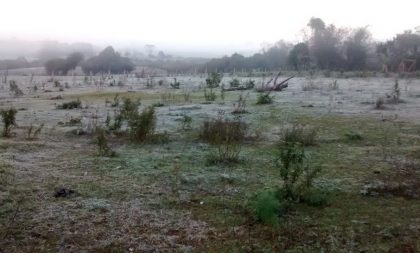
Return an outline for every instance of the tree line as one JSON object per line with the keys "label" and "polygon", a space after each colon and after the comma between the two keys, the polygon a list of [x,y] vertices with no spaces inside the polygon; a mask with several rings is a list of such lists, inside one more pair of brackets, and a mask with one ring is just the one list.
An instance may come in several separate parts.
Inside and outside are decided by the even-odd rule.
{"label": "tree line", "polygon": [[70,70],[74,70],[79,64],[85,74],[92,74],[103,73],[118,74],[131,72],[135,66],[128,57],[123,57],[110,46],[109,46],[97,55],[85,60],[83,54],[76,52],[71,54],[64,59],[62,58],[54,58],[46,61],[44,66],[46,71],[48,75],[66,75]]}
{"label": "tree line", "polygon": [[281,40],[270,47],[249,57],[245,57],[237,53],[230,56],[226,56],[221,58],[213,59],[203,66],[202,71],[210,71],[227,72],[261,70],[292,69],[297,71],[301,70],[318,69],[344,71],[367,70],[374,70],[385,69],[391,71],[398,71],[401,63],[405,60],[415,60],[419,63],[412,70],[420,70],[420,28],[415,31],[408,30],[396,35],[394,38],[384,42],[377,42],[372,39],[372,36],[367,27],[353,28],[339,28],[332,24],[327,25],[321,18],[311,18],[308,24],[307,33],[303,41],[295,44],[285,42]]}

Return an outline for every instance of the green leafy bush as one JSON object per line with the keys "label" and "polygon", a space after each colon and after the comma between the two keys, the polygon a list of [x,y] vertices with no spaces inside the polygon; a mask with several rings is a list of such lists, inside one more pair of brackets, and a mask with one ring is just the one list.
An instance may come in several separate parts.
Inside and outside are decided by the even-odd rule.
{"label": "green leafy bush", "polygon": [[12,128],[16,126],[16,118],[17,110],[14,108],[8,108],[10,109],[0,111],[0,114],[2,118],[3,125],[3,129],[2,136],[5,137],[10,137]]}
{"label": "green leafy bush", "polygon": [[245,83],[245,88],[248,89],[253,89],[255,86],[255,81],[253,80],[247,80]]}
{"label": "green leafy bush", "polygon": [[302,146],[298,144],[290,144],[280,147],[278,155],[274,163],[279,172],[282,183],[274,190],[267,190],[257,194],[251,205],[251,208],[255,216],[260,220],[269,225],[276,225],[280,217],[285,214],[298,203],[303,203],[312,206],[320,207],[325,206],[328,202],[328,193],[322,190],[313,187],[313,182],[321,171],[320,167],[314,166],[309,166],[307,162],[307,157]]}
{"label": "green leafy bush", "polygon": [[232,79],[229,83],[229,84],[231,88],[235,88],[239,87],[241,83],[240,82],[237,78]]}
{"label": "green leafy bush", "polygon": [[211,88],[210,89],[219,87],[220,83],[222,79],[221,75],[219,73],[213,72],[212,74],[211,72],[206,80],[206,84],[207,88]]}
{"label": "green leafy bush", "polygon": [[259,93],[257,97],[257,103],[255,104],[259,105],[268,104],[272,104],[273,102],[273,96],[270,96],[270,92],[267,92],[263,93]]}
{"label": "green leafy bush", "polygon": [[96,132],[96,142],[98,146],[98,152],[100,156],[110,156],[108,157],[116,156],[116,153],[109,147],[108,142],[105,135],[106,134],[104,130],[102,129],[97,129]]}
{"label": "green leafy bush", "polygon": [[216,93],[212,90],[214,89],[212,88],[208,89],[204,89],[204,94],[205,100],[209,102],[211,101],[215,101],[217,96],[216,97]]}
{"label": "green leafy bush", "polygon": [[187,130],[191,129],[192,119],[192,117],[187,115],[183,115],[181,121],[181,129],[183,130]]}
{"label": "green leafy bush", "polygon": [[279,217],[284,210],[284,203],[281,203],[275,191],[270,190],[266,190],[259,193],[255,196],[255,199],[251,203],[251,208],[257,219],[261,221],[266,225],[274,226],[278,225],[279,221]]}
{"label": "green leafy bush", "polygon": [[149,137],[153,136],[155,131],[156,123],[155,110],[153,106],[151,106],[145,109],[144,109],[142,113],[138,114],[131,114],[129,118],[128,119],[128,125],[130,129],[130,133],[135,141],[139,141],[140,142],[144,141]]}

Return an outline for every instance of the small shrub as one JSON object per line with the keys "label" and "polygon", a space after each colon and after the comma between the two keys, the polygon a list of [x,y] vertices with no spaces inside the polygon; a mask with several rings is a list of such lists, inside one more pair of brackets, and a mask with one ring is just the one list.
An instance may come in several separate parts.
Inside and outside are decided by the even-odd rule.
{"label": "small shrub", "polygon": [[253,89],[255,86],[255,81],[253,80],[247,80],[245,83],[245,88],[248,89]]}
{"label": "small shrub", "polygon": [[124,119],[122,114],[116,110],[114,112],[114,118],[112,119],[108,111],[107,116],[105,122],[106,127],[111,131],[118,131],[121,129],[123,122]]}
{"label": "small shrub", "polygon": [[36,139],[38,135],[39,135],[41,131],[44,126],[44,124],[39,125],[38,127],[34,126],[31,124],[28,129],[27,134],[27,138],[28,140],[32,140]]}
{"label": "small shrub", "polygon": [[378,97],[375,103],[375,109],[379,110],[384,109],[385,109],[385,105],[384,107],[385,101],[383,97],[379,97],[379,99]]}
{"label": "small shrub", "polygon": [[301,202],[306,204],[310,206],[319,207],[321,207],[327,205],[329,201],[329,197],[330,197],[328,192],[320,189],[314,188],[309,188],[311,189],[306,189],[306,191],[302,194],[301,198]]}
{"label": "small shrub", "polygon": [[363,139],[362,135],[360,133],[352,131],[350,131],[344,134],[344,136],[345,136],[347,140],[352,141],[359,141]]}
{"label": "small shrub", "polygon": [[211,153],[208,158],[208,163],[211,164],[220,164],[218,163],[230,164],[239,162],[239,156],[241,148],[241,143],[245,140],[247,127],[245,123],[239,120],[235,120],[223,119],[221,115],[216,119],[212,120],[204,121],[201,131],[200,136],[201,139],[206,141],[214,147],[214,152]]}
{"label": "small shrub", "polygon": [[307,158],[304,150],[299,144],[291,144],[280,148],[278,155],[275,161],[275,166],[278,170],[283,183],[274,190],[266,190],[257,194],[255,198],[251,203],[251,208],[257,219],[268,225],[274,226],[278,225],[279,217],[284,215],[298,203],[303,203],[311,206],[320,207],[325,206],[328,202],[328,196],[327,192],[313,187],[313,182],[320,172],[320,167],[310,167],[306,161]]}
{"label": "small shrub", "polygon": [[[303,202],[309,204],[313,203],[318,204],[317,198],[322,199],[320,196],[316,196],[312,189],[313,180],[318,176],[321,171],[320,167],[309,166],[306,161],[307,157],[303,148],[297,144],[291,144],[280,148],[278,156],[275,161],[275,165],[278,170],[283,183],[279,188],[279,196],[286,200],[294,202]],[[305,202],[307,199],[309,203]]]}
{"label": "small shrub", "polygon": [[143,112],[139,114],[137,113],[136,115],[132,114],[128,119],[128,125],[130,129],[130,132],[134,140],[137,141],[141,142],[145,141],[148,137],[153,136],[155,129],[156,123],[155,110],[153,106],[152,106],[143,110]]}
{"label": "small shrub", "polygon": [[179,89],[180,87],[180,82],[176,80],[178,79],[174,78],[174,82],[169,84],[171,85],[170,86],[174,89]]}
{"label": "small shrub", "polygon": [[256,195],[255,199],[251,203],[251,208],[257,219],[261,221],[266,225],[274,226],[278,225],[279,221],[279,215],[281,214],[282,204],[277,197],[275,191],[269,190],[271,191],[263,191]]}
{"label": "small shrub", "polygon": [[17,111],[15,108],[11,108],[7,110],[2,110],[1,109],[0,114],[2,118],[3,126],[4,127],[3,129],[2,136],[5,137],[10,137],[11,135],[11,131],[13,127],[17,126],[15,117],[16,118]]}
{"label": "small shrub", "polygon": [[246,106],[247,97],[248,97],[249,94],[247,94],[247,96],[243,96],[243,94],[240,94],[238,99],[234,105],[234,110],[231,112],[234,114],[240,114],[247,113]]}
{"label": "small shrub", "polygon": [[217,96],[216,97],[216,93],[212,90],[214,89],[212,88],[208,89],[204,89],[204,95],[205,99],[207,102],[214,101],[215,101]]}
{"label": "small shrub", "polygon": [[102,129],[97,129],[96,132],[96,141],[98,148],[98,152],[100,156],[115,156],[116,154],[109,146],[105,135],[105,131]]}
{"label": "small shrub", "polygon": [[259,93],[257,97],[257,103],[255,104],[259,105],[268,104],[272,104],[273,102],[273,96],[270,96],[270,92],[267,92],[263,93]]}
{"label": "small shrub", "polygon": [[310,78],[308,82],[308,83],[303,84],[302,87],[302,91],[310,91],[314,90],[319,89],[318,85],[317,87],[313,78]]}
{"label": "small shrub", "polygon": [[16,83],[16,81],[12,80],[10,80],[9,83],[10,90],[16,98],[17,97],[24,95],[23,91],[20,89]]}
{"label": "small shrub", "polygon": [[283,128],[281,132],[281,137],[280,144],[283,145],[298,143],[304,146],[312,146],[316,144],[317,130],[318,129],[312,128],[307,128],[301,125],[297,124],[293,124],[292,126]]}
{"label": "small shrub", "polygon": [[118,107],[120,103],[119,94],[115,94],[114,99],[113,97],[113,102],[111,103],[111,107]]}
{"label": "small shrub", "polygon": [[233,79],[229,82],[229,84],[231,88],[235,88],[239,87],[241,83],[240,82],[238,79],[235,78]]}
{"label": "small shrub", "polygon": [[213,72],[212,74],[211,72],[206,80],[206,84],[207,88],[215,88],[219,87],[220,83],[222,79],[221,75],[219,73]]}
{"label": "small shrub", "polygon": [[387,103],[397,104],[401,102],[400,97],[400,95],[401,91],[400,91],[398,79],[396,79],[394,85],[392,93],[389,95],[387,94],[388,99]]}
{"label": "small shrub", "polygon": [[192,119],[192,117],[187,115],[183,115],[182,119],[181,120],[181,129],[185,131],[186,130],[187,130],[191,129]]}
{"label": "small shrub", "polygon": [[120,112],[121,115],[123,119],[127,120],[138,115],[138,107],[141,105],[140,100],[138,100],[134,101],[129,98],[125,98],[121,109]]}
{"label": "small shrub", "polygon": [[81,99],[76,99],[78,100],[68,101],[70,102],[65,102],[60,105],[57,106],[57,109],[78,109],[82,108],[82,104],[80,100]]}

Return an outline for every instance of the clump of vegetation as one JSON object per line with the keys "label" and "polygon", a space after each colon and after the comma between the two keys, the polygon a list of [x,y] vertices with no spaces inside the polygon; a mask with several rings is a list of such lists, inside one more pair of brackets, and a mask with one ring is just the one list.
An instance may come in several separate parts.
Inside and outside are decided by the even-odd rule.
{"label": "clump of vegetation", "polygon": [[283,205],[288,203],[284,202],[281,202],[278,197],[276,191],[270,190],[265,190],[256,195],[251,204],[251,208],[256,218],[261,221],[266,225],[273,226],[277,226],[279,223],[279,218],[285,211],[287,207]]}
{"label": "clump of vegetation", "polygon": [[311,146],[316,145],[317,140],[316,140],[318,132],[316,128],[305,127],[305,126],[298,124],[294,124],[288,127],[284,127],[281,131],[280,136],[280,145],[296,144],[296,143],[300,144],[304,146]]}
{"label": "clump of vegetation", "polygon": [[55,79],[53,83],[54,83],[54,87],[61,87],[61,84],[59,80]]}
{"label": "clump of vegetation", "polygon": [[120,130],[124,122],[126,122],[128,131],[134,141],[141,142],[148,140],[155,142],[155,140],[159,140],[156,142],[162,142],[163,139],[167,139],[167,137],[162,134],[155,134],[156,120],[155,111],[155,107],[151,106],[146,108],[139,114],[138,108],[140,105],[140,100],[134,101],[129,98],[125,98],[122,106],[119,110],[114,112],[114,119],[112,120],[108,112],[105,123],[109,130],[116,131]]}
{"label": "clump of vegetation", "polygon": [[118,53],[110,46],[106,48],[96,56],[92,57],[81,63],[82,70],[86,74],[108,73],[115,74],[119,74],[131,72],[134,68],[134,65],[129,58],[123,57]]}
{"label": "clump of vegetation", "polygon": [[247,97],[248,97],[249,94],[247,94],[247,96],[243,96],[243,94],[240,94],[238,99],[234,105],[234,110],[231,112],[234,114],[240,114],[247,113],[246,106]]}
{"label": "clump of vegetation", "polygon": [[215,92],[214,92],[212,88],[209,89],[205,88],[204,91],[204,96],[206,101],[208,102],[215,101],[217,96]]}
{"label": "clump of vegetation", "polygon": [[397,104],[401,102],[400,97],[400,95],[401,91],[400,91],[398,79],[396,79],[394,85],[393,89],[391,94],[387,94],[388,101],[387,99],[387,101],[388,103]]}
{"label": "clump of vegetation", "polygon": [[229,83],[229,84],[231,88],[236,88],[240,86],[241,85],[240,81],[236,78],[232,79]]}
{"label": "clump of vegetation", "polygon": [[23,91],[20,89],[16,83],[16,81],[12,80],[9,81],[10,92],[12,92],[15,97],[18,97],[24,95]]}
{"label": "clump of vegetation", "polygon": [[268,92],[260,93],[258,94],[257,99],[257,103],[255,104],[259,105],[268,104],[272,104],[273,102],[273,98],[275,97],[270,95],[271,92],[269,90]]}
{"label": "clump of vegetation", "polygon": [[142,113],[132,114],[128,117],[128,125],[130,129],[130,133],[135,141],[143,142],[144,141],[150,137],[154,135],[156,124],[155,110],[153,106],[151,106],[145,109],[144,109]]}
{"label": "clump of vegetation", "polygon": [[280,147],[279,153],[274,163],[279,172],[282,183],[279,187],[261,192],[256,195],[255,199],[251,202],[251,207],[256,217],[260,220],[269,225],[277,225],[280,217],[287,213],[295,204],[302,203],[312,206],[323,206],[327,204],[328,198],[327,193],[319,189],[313,188],[313,182],[319,175],[321,171],[320,167],[313,166],[309,166],[307,162],[307,157],[304,150],[300,144],[292,144]]}
{"label": "clump of vegetation", "polygon": [[211,89],[219,87],[220,83],[222,78],[220,74],[215,72],[211,72],[206,80],[206,87]]}
{"label": "clump of vegetation", "polygon": [[138,107],[141,105],[140,100],[135,100],[137,101],[132,100],[129,98],[125,98],[121,109],[120,112],[121,115],[123,119],[128,120],[138,115]]}
{"label": "clump of vegetation", "polygon": [[98,128],[96,131],[96,141],[98,148],[98,152],[100,156],[106,156],[111,157],[116,155],[116,153],[109,147],[108,142],[105,135],[106,134],[104,130]]}
{"label": "clump of vegetation", "polygon": [[119,131],[122,127],[124,122],[128,122],[131,119],[135,118],[138,114],[138,108],[141,104],[139,100],[134,101],[129,98],[125,98],[121,107],[122,108],[116,109],[114,111],[114,117],[112,118],[108,111],[107,116],[105,122],[106,127],[111,131]]}
{"label": "clump of vegetation", "polygon": [[209,102],[211,101],[215,101],[217,96],[213,89],[219,87],[221,80],[221,75],[215,72],[212,72],[206,80],[206,87],[204,90],[204,96],[206,101]]}
{"label": "clump of vegetation", "polygon": [[113,107],[118,107],[120,103],[119,94],[115,94],[114,99],[113,97],[113,102],[110,104],[112,108]]}
{"label": "clump of vegetation", "polygon": [[181,129],[185,131],[186,130],[188,130],[192,128],[191,126],[192,122],[192,117],[187,115],[183,115],[181,121]]}
{"label": "clump of vegetation", "polygon": [[174,89],[180,89],[180,84],[182,84],[178,81],[176,80],[178,79],[174,78],[174,82],[169,84],[171,85],[170,86]]}
{"label": "clump of vegetation", "polygon": [[84,56],[80,53],[75,52],[75,53],[70,54],[66,59],[57,58],[51,59],[46,62],[44,66],[46,71],[48,75],[67,75],[67,74],[70,70],[75,69],[78,64],[83,60]]}
{"label": "clump of vegetation", "polygon": [[78,109],[82,108],[82,104],[80,100],[81,99],[76,99],[78,100],[68,101],[70,102],[65,102],[60,105],[57,105],[57,109]]}
{"label": "clump of vegetation", "polygon": [[383,97],[380,97],[376,99],[375,104],[375,109],[379,110],[384,109],[385,109],[385,101]]}
{"label": "clump of vegetation", "polygon": [[247,129],[247,125],[239,119],[232,120],[225,118],[224,119],[221,113],[217,119],[209,120],[204,121],[201,129],[200,138],[207,142],[215,148],[215,152],[212,152],[208,158],[209,164],[220,164],[218,163],[228,164],[239,163],[239,156],[241,148],[241,143],[245,140],[246,136]]}
{"label": "clump of vegetation", "polygon": [[347,140],[352,141],[359,141],[363,139],[362,135],[360,133],[352,131],[350,131],[344,134],[344,136],[345,136]]}
{"label": "clump of vegetation", "polygon": [[14,108],[8,108],[10,109],[0,111],[0,114],[2,118],[3,126],[2,136],[5,137],[10,137],[11,135],[11,131],[13,127],[17,126],[16,122],[16,118],[17,110]]}
{"label": "clump of vegetation", "polygon": [[248,89],[253,89],[255,86],[255,81],[253,80],[247,80],[245,83],[245,88]]}
{"label": "clump of vegetation", "polygon": [[38,125],[40,126],[35,126],[32,124],[31,123],[27,131],[27,139],[29,140],[33,140],[37,138],[37,137],[41,132],[44,126],[44,124]]}

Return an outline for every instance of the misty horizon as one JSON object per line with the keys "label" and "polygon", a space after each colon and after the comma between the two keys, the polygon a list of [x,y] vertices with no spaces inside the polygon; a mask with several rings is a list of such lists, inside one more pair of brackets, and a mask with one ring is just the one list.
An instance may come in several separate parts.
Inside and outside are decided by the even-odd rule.
{"label": "misty horizon", "polygon": [[[62,43],[74,43],[78,42],[89,43],[99,48],[103,48],[110,45],[119,50],[132,49],[138,50],[148,44],[154,44],[158,50],[185,57],[219,57],[237,52],[244,55],[250,55],[259,51],[266,44],[272,44],[280,40],[295,43],[304,40],[308,22],[311,17],[319,17],[329,24],[333,24],[337,27],[367,27],[376,41],[385,41],[406,30],[414,29],[420,25],[420,18],[416,13],[420,3],[411,0],[402,5],[395,6],[385,3],[368,2],[357,0],[345,5],[336,1],[326,0],[315,3],[309,1],[281,2],[269,0],[256,2],[230,1],[200,2],[187,0],[177,1],[136,1],[124,0],[117,3],[93,1],[85,2],[78,0],[64,6],[55,0],[29,1],[19,0],[17,1],[6,1],[3,7],[7,11],[0,16],[0,22],[9,25],[0,27],[0,40],[39,41],[58,41]],[[405,14],[395,17],[395,13],[399,11]]]}

